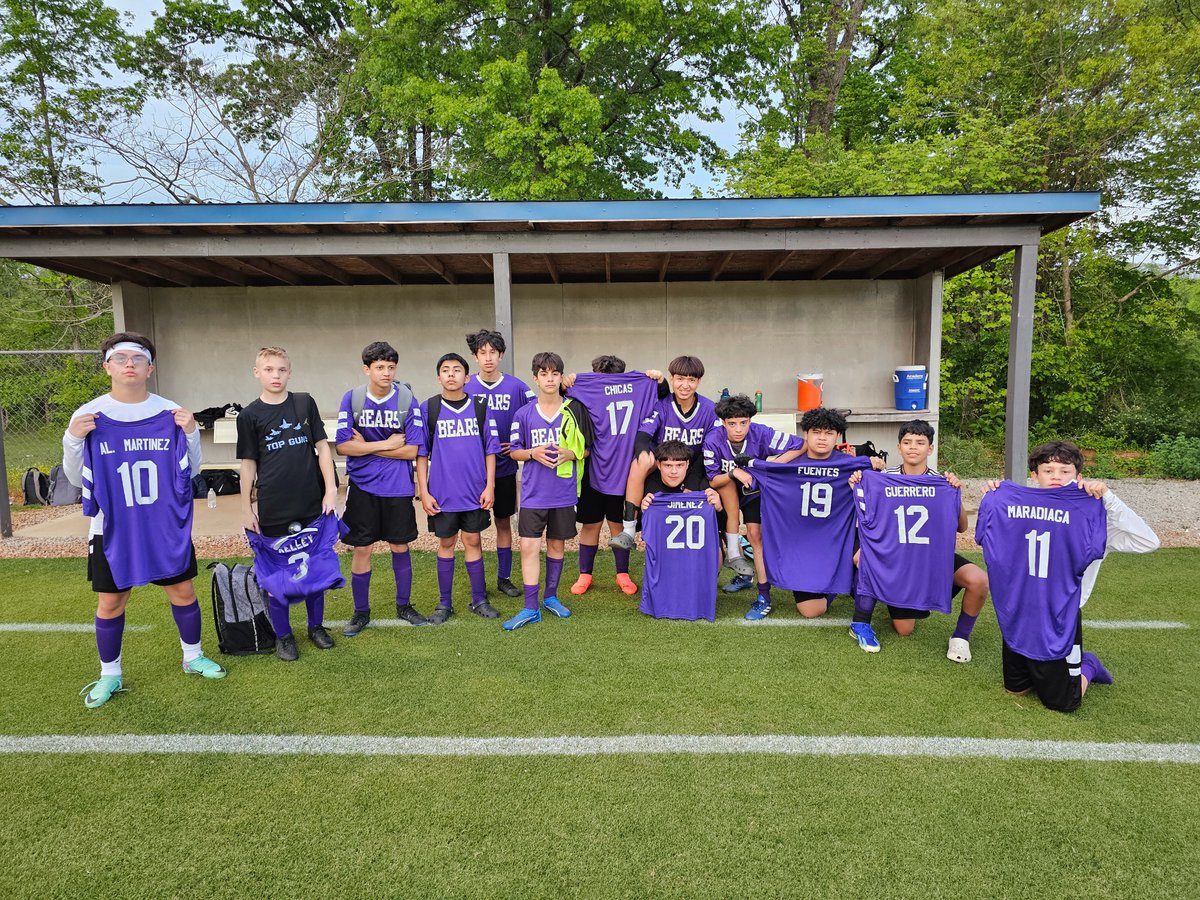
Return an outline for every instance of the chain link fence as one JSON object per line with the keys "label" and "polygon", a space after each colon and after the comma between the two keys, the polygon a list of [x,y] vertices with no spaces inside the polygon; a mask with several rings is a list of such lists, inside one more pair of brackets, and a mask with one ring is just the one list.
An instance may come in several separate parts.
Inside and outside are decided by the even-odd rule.
{"label": "chain link fence", "polygon": [[20,491],[22,474],[31,466],[47,472],[62,458],[62,435],[74,410],[83,403],[107,391],[111,386],[110,378],[101,370],[98,350],[0,350],[0,431],[9,493],[15,503],[22,503]]}

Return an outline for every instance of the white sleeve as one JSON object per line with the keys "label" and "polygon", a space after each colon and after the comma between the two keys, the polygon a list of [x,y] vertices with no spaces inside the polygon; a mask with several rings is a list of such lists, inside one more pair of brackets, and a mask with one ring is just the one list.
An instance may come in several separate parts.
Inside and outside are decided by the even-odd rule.
{"label": "white sleeve", "polygon": [[1141,553],[1152,552],[1160,547],[1160,540],[1140,516],[1131,509],[1109,489],[1103,496],[1107,522],[1107,551]]}
{"label": "white sleeve", "polygon": [[69,431],[64,431],[63,442],[63,471],[70,483],[77,487],[82,487],[83,450],[85,443],[85,438],[77,438],[69,433]]}
{"label": "white sleeve", "polygon": [[186,435],[188,450],[188,458],[191,471],[193,475],[198,474],[202,463],[201,430],[198,426],[191,434]]}

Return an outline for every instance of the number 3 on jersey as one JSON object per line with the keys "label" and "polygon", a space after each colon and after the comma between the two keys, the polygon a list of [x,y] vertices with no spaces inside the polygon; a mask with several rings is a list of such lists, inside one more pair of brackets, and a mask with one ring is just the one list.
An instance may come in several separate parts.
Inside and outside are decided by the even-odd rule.
{"label": "number 3 on jersey", "polygon": [[609,402],[606,407],[609,416],[610,434],[614,436],[626,434],[634,411],[634,403],[631,399]]}

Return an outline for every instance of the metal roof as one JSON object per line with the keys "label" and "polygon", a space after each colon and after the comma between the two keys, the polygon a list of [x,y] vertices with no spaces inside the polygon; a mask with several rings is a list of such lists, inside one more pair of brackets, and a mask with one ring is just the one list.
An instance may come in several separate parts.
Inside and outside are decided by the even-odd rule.
{"label": "metal roof", "polygon": [[916,277],[939,269],[951,276],[1099,211],[1098,193],[1023,194],[808,198],[587,201],[146,205],[0,207],[0,255],[99,281],[125,281],[148,286],[239,286],[437,283],[492,283],[493,253],[507,253],[514,283],[778,280]]}

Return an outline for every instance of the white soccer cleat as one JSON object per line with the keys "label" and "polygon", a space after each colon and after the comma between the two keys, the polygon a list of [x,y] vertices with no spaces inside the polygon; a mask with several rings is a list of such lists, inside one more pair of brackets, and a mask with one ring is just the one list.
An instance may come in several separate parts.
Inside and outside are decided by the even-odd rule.
{"label": "white soccer cleat", "polygon": [[969,663],[972,659],[969,642],[965,639],[954,637],[950,637],[948,647],[947,658],[952,661],[960,663]]}

